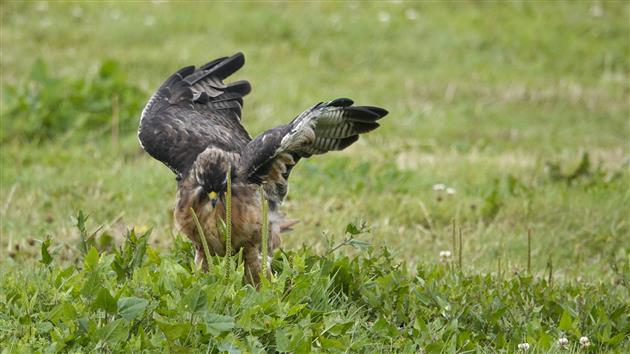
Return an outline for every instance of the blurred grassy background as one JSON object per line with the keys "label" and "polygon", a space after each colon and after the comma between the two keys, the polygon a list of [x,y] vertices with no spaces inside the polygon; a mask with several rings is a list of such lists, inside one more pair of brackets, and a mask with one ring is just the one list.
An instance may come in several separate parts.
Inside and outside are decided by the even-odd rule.
{"label": "blurred grassy background", "polygon": [[[2,143],[0,256],[24,261],[37,251],[28,247],[28,240],[52,236],[57,243],[75,245],[77,235],[71,218],[80,208],[90,215],[91,225],[118,237],[127,226],[154,227],[153,241],[168,245],[175,182],[169,170],[140,150],[134,133],[141,108],[155,88],[176,69],[243,50],[247,64],[233,79],[248,78],[254,91],[246,98],[243,122],[252,135],[287,121],[315,102],[348,96],[358,103],[384,107],[390,111],[381,128],[342,153],[330,154],[301,162],[291,178],[291,191],[284,211],[303,222],[285,237],[285,247],[321,247],[324,235],[341,235],[346,223],[364,219],[372,227],[371,242],[391,247],[399,258],[412,262],[436,262],[440,250],[450,250],[453,219],[463,229],[465,265],[480,271],[495,271],[498,256],[510,270],[523,270],[526,259],[526,232],[531,229],[533,236],[533,270],[541,274],[550,258],[558,272],[571,278],[613,279],[629,261],[630,230],[629,151],[629,5],[624,2],[560,2],[346,3],[176,3],[164,2],[112,3],[2,2],[1,11],[2,124],[0,138]],[[454,196],[439,195],[431,188],[440,182],[456,189]]]}

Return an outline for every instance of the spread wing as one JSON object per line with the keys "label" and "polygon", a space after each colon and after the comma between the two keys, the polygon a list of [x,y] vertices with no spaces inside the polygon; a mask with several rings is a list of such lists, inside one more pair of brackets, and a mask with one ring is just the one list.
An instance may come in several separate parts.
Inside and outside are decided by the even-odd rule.
{"label": "spread wing", "polygon": [[263,133],[248,144],[242,152],[239,176],[253,183],[263,184],[272,207],[281,203],[287,192],[288,178],[292,168],[300,159],[336,150],[343,150],[358,140],[359,135],[376,129],[379,125],[376,121],[384,117],[388,112],[382,108],[367,106],[352,106],[353,100],[342,98],[326,103],[320,103],[296,117],[291,123],[274,128]]}
{"label": "spread wing", "polygon": [[216,59],[196,69],[193,65],[178,71],[165,81],[148,102],[141,115],[138,135],[141,146],[153,157],[165,164],[178,175],[185,174],[200,153],[210,145],[226,151],[239,152],[252,140],[240,122],[243,97],[250,92],[252,86],[246,81],[238,81],[227,85],[222,81],[244,65],[244,55],[238,52],[235,56]]}

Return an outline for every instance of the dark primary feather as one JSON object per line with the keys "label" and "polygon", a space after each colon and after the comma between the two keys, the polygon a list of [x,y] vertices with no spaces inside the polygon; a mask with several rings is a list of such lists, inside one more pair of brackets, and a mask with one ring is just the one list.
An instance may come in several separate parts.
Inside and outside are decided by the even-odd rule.
{"label": "dark primary feather", "polygon": [[301,159],[335,150],[343,150],[358,140],[360,134],[366,133],[380,126],[376,121],[384,117],[388,112],[382,108],[367,106],[352,106],[353,101],[346,98],[340,98],[327,103],[320,103],[296,117],[291,123],[268,130],[249,143],[243,150],[239,172],[241,176],[253,183],[264,184],[269,198],[272,202],[277,204],[281,203],[286,193],[288,176],[293,166]]}
{"label": "dark primary feather", "polygon": [[251,86],[246,80],[225,84],[224,80],[244,65],[244,57],[240,52],[233,56],[216,59],[196,69],[192,66],[183,68],[168,78],[151,98],[142,113],[138,135],[142,146],[150,155],[164,163],[177,174],[185,174],[199,154],[210,145],[226,151],[238,152],[246,146],[251,139],[240,122],[243,97],[251,91]]}

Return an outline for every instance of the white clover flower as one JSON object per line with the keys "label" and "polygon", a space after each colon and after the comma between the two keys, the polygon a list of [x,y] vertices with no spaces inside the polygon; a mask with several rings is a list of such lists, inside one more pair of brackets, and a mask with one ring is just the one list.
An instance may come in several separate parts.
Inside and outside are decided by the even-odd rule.
{"label": "white clover flower", "polygon": [[433,185],[433,190],[437,192],[445,191],[446,187],[445,185],[440,183],[441,184],[437,184]]}
{"label": "white clover flower", "polygon": [[591,345],[589,338],[585,336],[582,336],[579,340],[581,346],[583,347],[587,347]]}
{"label": "white clover flower", "polygon": [[530,349],[530,345],[529,344],[525,342],[526,343],[522,343],[518,344],[518,349],[524,351],[528,351]]}
{"label": "white clover flower", "polygon": [[449,188],[446,188],[446,193],[447,195],[451,195],[451,196],[456,194],[456,189],[451,187],[447,187]]}
{"label": "white clover flower", "polygon": [[414,21],[416,20],[418,16],[417,12],[413,9],[410,8],[405,11],[405,14],[406,18],[412,21]]}
{"label": "white clover flower", "polygon": [[560,347],[565,348],[568,346],[569,340],[565,337],[560,337],[557,342]]}
{"label": "white clover flower", "polygon": [[444,250],[439,252],[439,256],[441,261],[444,262],[448,261],[451,257],[452,254],[451,251],[448,250]]}
{"label": "white clover flower", "polygon": [[378,18],[380,22],[386,23],[390,21],[390,14],[384,11],[382,11],[378,13]]}

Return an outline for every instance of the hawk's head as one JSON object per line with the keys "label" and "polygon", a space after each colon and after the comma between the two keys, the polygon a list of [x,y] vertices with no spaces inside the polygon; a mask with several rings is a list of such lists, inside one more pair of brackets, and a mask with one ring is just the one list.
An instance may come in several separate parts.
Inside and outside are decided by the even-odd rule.
{"label": "hawk's head", "polygon": [[238,154],[212,147],[209,147],[198,156],[190,171],[190,177],[194,178],[195,182],[200,188],[201,193],[208,198],[214,207],[217,202],[227,190],[227,174],[230,170],[232,174],[236,173],[234,167],[239,158]]}

